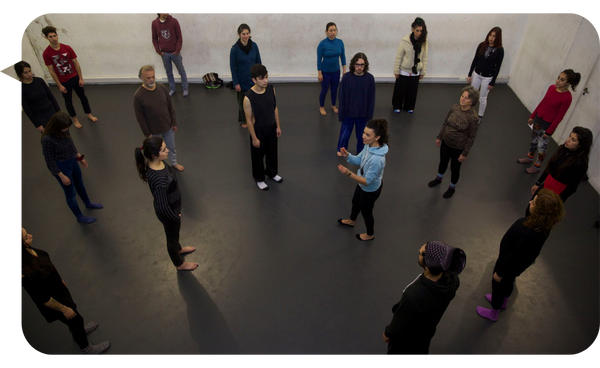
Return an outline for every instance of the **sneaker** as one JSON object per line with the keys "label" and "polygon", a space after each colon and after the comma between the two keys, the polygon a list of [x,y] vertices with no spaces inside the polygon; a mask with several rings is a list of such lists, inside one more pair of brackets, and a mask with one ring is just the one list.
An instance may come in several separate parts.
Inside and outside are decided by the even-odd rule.
{"label": "sneaker", "polygon": [[433,180],[428,183],[429,188],[430,187],[433,187],[439,185],[442,181],[436,178],[436,179]]}
{"label": "sneaker", "polygon": [[283,179],[281,176],[277,175],[276,175],[273,177],[272,178],[275,182],[280,183],[284,180]]}
{"label": "sneaker", "polygon": [[259,182],[256,182],[256,183],[259,188],[260,189],[264,191],[268,190],[269,188],[267,184],[263,181]]}
{"label": "sneaker", "polygon": [[80,349],[81,353],[86,354],[98,354],[102,353],[107,350],[110,346],[110,344],[107,340],[103,342],[96,345],[89,344],[86,348],[82,349]]}
{"label": "sneaker", "polygon": [[407,112],[411,114],[415,111],[412,110],[408,110]]}
{"label": "sneaker", "polygon": [[81,216],[77,216],[77,220],[79,223],[86,224],[90,224],[96,221],[96,218],[84,216],[85,215],[79,215]]}
{"label": "sneaker", "polygon": [[448,190],[443,194],[443,198],[447,198],[446,199],[450,198],[454,195],[455,191],[456,190],[452,188],[448,188]]}
{"label": "sneaker", "polygon": [[99,325],[95,322],[93,321],[91,321],[85,325],[84,328],[86,334],[88,334],[97,329]]}
{"label": "sneaker", "polygon": [[175,90],[170,90],[169,95],[169,96],[173,96],[176,92]]}
{"label": "sneaker", "polygon": [[184,90],[183,93],[183,97],[187,97],[189,95],[189,91],[188,90]]}
{"label": "sneaker", "polygon": [[394,109],[394,112],[397,113],[401,113],[401,110],[399,109]]}

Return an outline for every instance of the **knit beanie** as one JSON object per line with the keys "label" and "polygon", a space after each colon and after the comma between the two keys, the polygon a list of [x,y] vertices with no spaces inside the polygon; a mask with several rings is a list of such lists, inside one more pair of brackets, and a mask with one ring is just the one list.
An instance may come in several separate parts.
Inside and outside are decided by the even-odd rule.
{"label": "knit beanie", "polygon": [[465,267],[466,263],[466,255],[462,249],[452,247],[440,241],[430,241],[426,244],[425,251],[424,262],[427,268],[439,268],[446,272],[457,275],[460,274]]}

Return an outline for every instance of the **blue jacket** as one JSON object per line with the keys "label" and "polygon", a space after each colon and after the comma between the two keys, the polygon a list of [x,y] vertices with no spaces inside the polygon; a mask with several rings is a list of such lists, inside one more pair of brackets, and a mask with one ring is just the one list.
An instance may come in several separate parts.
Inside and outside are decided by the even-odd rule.
{"label": "blue jacket", "polygon": [[259,49],[256,43],[253,42],[251,50],[247,56],[236,43],[231,47],[230,56],[230,68],[234,86],[239,84],[242,90],[245,91],[249,90],[253,84],[250,73],[251,66],[255,64],[262,64]]}
{"label": "blue jacket", "polygon": [[360,170],[356,174],[363,177],[367,180],[367,185],[358,184],[364,192],[373,192],[379,189],[382,180],[385,164],[386,163],[385,156],[388,152],[389,148],[387,144],[380,147],[372,147],[365,145],[362,151],[356,156],[349,153],[348,157],[346,159],[348,163],[360,166]]}
{"label": "blue jacket", "polygon": [[345,50],[344,44],[342,40],[337,38],[331,40],[326,38],[320,42],[317,49],[317,68],[319,71],[331,73],[340,70],[340,58],[342,66],[346,65]]}

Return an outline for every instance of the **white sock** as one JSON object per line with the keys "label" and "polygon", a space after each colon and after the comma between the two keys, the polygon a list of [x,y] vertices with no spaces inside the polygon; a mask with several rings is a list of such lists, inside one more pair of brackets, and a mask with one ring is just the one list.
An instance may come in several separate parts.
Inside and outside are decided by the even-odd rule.
{"label": "white sock", "polygon": [[257,186],[262,190],[264,190],[264,189],[268,188],[268,185],[263,181],[259,182],[257,182]]}
{"label": "white sock", "polygon": [[273,181],[274,180],[277,182],[283,179],[282,178],[282,177],[278,175],[277,175],[273,177]]}

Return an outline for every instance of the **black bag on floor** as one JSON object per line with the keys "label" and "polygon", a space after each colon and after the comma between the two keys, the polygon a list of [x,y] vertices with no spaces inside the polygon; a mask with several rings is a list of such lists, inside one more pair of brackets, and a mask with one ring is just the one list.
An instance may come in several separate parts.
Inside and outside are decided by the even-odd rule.
{"label": "black bag on floor", "polygon": [[219,78],[218,77],[218,73],[211,72],[209,73],[208,73],[203,76],[203,80],[206,88],[212,89],[216,89],[222,86],[223,84],[223,80]]}

